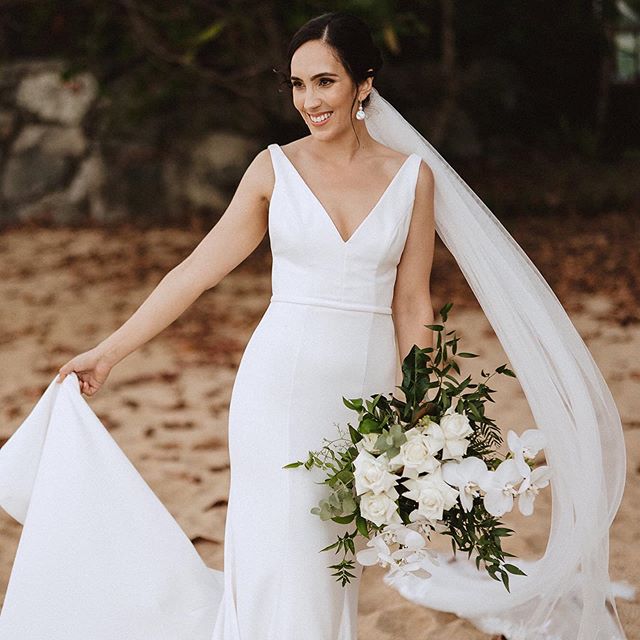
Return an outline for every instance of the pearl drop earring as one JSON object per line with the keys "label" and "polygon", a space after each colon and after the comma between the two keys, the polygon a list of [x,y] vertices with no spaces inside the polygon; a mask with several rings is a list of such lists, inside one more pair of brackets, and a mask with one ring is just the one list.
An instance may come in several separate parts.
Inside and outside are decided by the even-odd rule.
{"label": "pearl drop earring", "polygon": [[366,115],[364,111],[362,106],[362,102],[360,100],[359,108],[357,112],[355,117],[359,120],[361,120],[365,119]]}

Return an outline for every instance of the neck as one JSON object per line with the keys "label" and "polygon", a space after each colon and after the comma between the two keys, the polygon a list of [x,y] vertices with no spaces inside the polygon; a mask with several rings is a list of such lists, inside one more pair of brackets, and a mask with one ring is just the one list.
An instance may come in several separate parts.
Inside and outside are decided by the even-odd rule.
{"label": "neck", "polygon": [[315,153],[326,158],[331,158],[334,165],[342,163],[347,164],[355,159],[360,155],[367,152],[377,144],[368,131],[364,122],[360,120],[354,120],[354,128],[357,133],[357,139],[353,129],[349,126],[343,134],[333,137],[328,140],[317,139],[313,135],[309,146]]}

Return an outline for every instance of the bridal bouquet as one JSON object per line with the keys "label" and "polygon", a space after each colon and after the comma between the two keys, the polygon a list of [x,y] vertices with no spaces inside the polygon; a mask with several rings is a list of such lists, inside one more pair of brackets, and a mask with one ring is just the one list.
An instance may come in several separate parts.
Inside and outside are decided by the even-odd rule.
{"label": "bridal bouquet", "polygon": [[[414,345],[402,364],[404,400],[376,393],[370,400],[342,398],[345,405],[359,414],[357,428],[348,423],[348,433],[338,426],[339,438],[327,442],[320,451],[309,451],[307,460],[289,463],[283,468],[317,467],[325,471],[329,495],[310,511],[323,519],[345,524],[355,523],[355,528],[321,551],[344,552],[340,563],[328,566],[343,586],[353,578],[354,558],[362,565],[390,566],[390,573],[411,574],[421,578],[430,578],[429,563],[438,564],[437,556],[427,546],[433,532],[450,536],[453,549],[476,554],[475,562],[478,570],[482,562],[488,574],[509,589],[509,573],[527,575],[504,557],[516,557],[502,549],[501,539],[514,533],[498,520],[516,504],[523,515],[531,515],[537,493],[550,482],[551,470],[545,465],[534,468],[533,459],[544,446],[543,432],[530,428],[518,435],[510,429],[507,436],[508,452],[504,457],[497,452],[503,441],[498,426],[485,413],[485,404],[494,392],[486,383],[495,373],[516,377],[504,364],[490,374],[482,371],[483,383],[472,383],[470,375],[460,382],[452,372],[461,373],[454,356],[470,358],[477,354],[456,351],[459,339],[453,331],[445,332],[445,322],[453,303],[447,303],[439,312],[442,324],[425,325],[437,333],[436,347],[420,348]],[[356,536],[367,538],[367,546],[356,553]]]}

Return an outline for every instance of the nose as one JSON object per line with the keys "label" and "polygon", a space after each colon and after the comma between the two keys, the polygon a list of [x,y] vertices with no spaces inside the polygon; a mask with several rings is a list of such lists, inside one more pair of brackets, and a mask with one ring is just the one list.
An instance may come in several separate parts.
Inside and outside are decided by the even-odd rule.
{"label": "nose", "polygon": [[304,103],[304,109],[307,111],[312,111],[318,107],[321,103],[320,99],[312,87],[305,92]]}

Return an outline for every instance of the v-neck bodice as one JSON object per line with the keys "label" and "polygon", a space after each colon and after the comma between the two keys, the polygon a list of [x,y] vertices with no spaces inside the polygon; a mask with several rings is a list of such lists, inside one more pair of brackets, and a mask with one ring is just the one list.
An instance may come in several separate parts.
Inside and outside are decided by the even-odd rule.
{"label": "v-neck bodice", "polygon": [[350,243],[352,239],[365,224],[368,218],[373,215],[392,189],[393,185],[400,177],[406,166],[408,166],[411,156],[407,157],[373,206],[357,225],[347,239],[344,239],[340,233],[335,223],[335,219],[303,178],[300,173],[279,145],[275,145],[276,149],[280,152],[286,164],[290,167],[292,171],[300,180],[320,209],[327,217],[334,227],[338,236],[346,244]]}
{"label": "v-neck bodice", "polygon": [[310,188],[277,143],[268,146],[275,174],[275,183],[269,207],[269,233],[273,257],[272,276],[272,301],[294,301],[390,314],[397,267],[406,241],[415,195],[415,190],[421,158],[417,153],[407,157],[380,197],[347,240],[343,239],[321,200]]}

